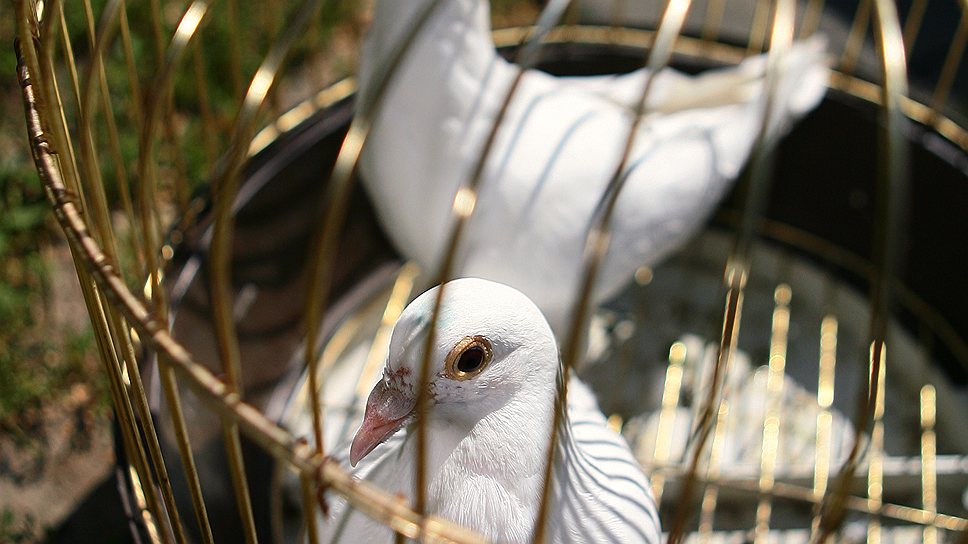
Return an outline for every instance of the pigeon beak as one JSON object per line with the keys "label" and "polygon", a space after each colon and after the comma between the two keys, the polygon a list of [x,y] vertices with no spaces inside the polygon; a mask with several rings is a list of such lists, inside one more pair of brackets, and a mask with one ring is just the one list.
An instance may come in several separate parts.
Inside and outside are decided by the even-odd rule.
{"label": "pigeon beak", "polygon": [[352,443],[350,453],[350,464],[355,467],[362,458],[412,420],[415,401],[396,388],[391,387],[384,381],[380,381],[371,392],[367,401],[363,422],[356,434]]}

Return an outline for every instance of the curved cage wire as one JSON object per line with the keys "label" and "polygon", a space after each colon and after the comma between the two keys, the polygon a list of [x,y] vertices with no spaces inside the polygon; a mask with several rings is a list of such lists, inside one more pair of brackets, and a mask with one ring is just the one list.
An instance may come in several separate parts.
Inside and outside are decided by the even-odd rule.
{"label": "curved cage wire", "polygon": [[[502,54],[525,66],[565,75],[629,71],[641,65],[699,71],[765,51],[771,68],[795,40],[823,31],[834,59],[828,94],[821,106],[775,146],[765,138],[765,125],[737,186],[696,240],[654,268],[640,267],[622,293],[599,308],[590,303],[595,275],[607,251],[610,216],[622,187],[627,150],[604,193],[588,237],[569,332],[561,341],[564,373],[576,372],[595,389],[611,424],[623,431],[652,484],[668,541],[968,541],[968,436],[961,421],[968,399],[968,296],[958,287],[967,261],[963,205],[968,203],[968,120],[962,57],[968,36],[968,3],[949,1],[771,2],[602,0],[502,6],[494,39]],[[308,0],[288,6],[209,2],[128,4],[16,0],[18,66],[33,157],[55,214],[67,237],[111,389],[140,536],[153,542],[316,541],[319,510],[332,492],[407,538],[469,542],[481,537],[427,511],[421,485],[413,504],[353,477],[327,454],[343,429],[323,424],[323,415],[335,413],[350,427],[384,358],[389,331],[408,299],[453,275],[456,248],[471,215],[493,133],[455,203],[445,259],[436,270],[422,270],[401,256],[387,238],[357,180],[357,163],[386,89],[413,39],[442,1],[428,2],[367,96],[356,96],[356,80],[317,75],[335,40],[323,30],[336,18],[360,18],[356,6]],[[356,389],[333,388],[349,374]],[[534,538],[541,541],[545,507]],[[640,113],[650,88],[641,90]]]}

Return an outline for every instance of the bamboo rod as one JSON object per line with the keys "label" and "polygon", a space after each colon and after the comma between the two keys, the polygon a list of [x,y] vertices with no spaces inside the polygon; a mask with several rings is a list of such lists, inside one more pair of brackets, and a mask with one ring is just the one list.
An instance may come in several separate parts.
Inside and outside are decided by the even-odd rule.
{"label": "bamboo rod", "polygon": [[202,139],[208,164],[214,167],[218,157],[218,139],[217,135],[218,121],[212,110],[208,88],[208,80],[205,76],[205,67],[203,61],[203,40],[199,39],[195,43],[192,49],[193,61],[193,72],[195,83],[195,88],[201,119],[201,125]]}
{"label": "bamboo rod", "polygon": [[770,529],[770,520],[772,512],[772,498],[767,492],[775,485],[777,460],[780,454],[782,413],[788,336],[790,325],[790,305],[792,290],[788,285],[782,284],[775,289],[774,296],[775,306],[772,320],[767,382],[766,386],[767,406],[763,424],[760,454],[760,469],[759,486],[761,494],[756,511],[756,522],[754,532],[754,541],[758,544],[766,542]]}
{"label": "bamboo rod", "polygon": [[902,98],[907,94],[907,73],[904,46],[895,4],[889,0],[865,0],[874,2],[874,32],[884,80],[881,90],[881,119],[878,125],[878,145],[876,223],[873,251],[874,271],[871,281],[869,337],[873,348],[871,377],[867,393],[860,396],[855,428],[859,431],[834,487],[825,497],[818,540],[823,543],[843,522],[848,487],[859,462],[862,437],[876,416],[876,400],[879,388],[881,353],[885,348],[896,270],[898,263],[899,240],[906,220],[905,207],[908,182],[908,143],[903,134]]}
{"label": "bamboo rod", "polygon": [[[664,9],[652,46],[644,60],[649,75],[643,82],[625,138],[620,158],[595,208],[583,247],[582,269],[578,289],[574,294],[568,332],[562,342],[558,387],[546,452],[540,505],[532,540],[541,544],[546,537],[546,526],[550,511],[553,467],[561,425],[565,420],[567,394],[570,372],[579,362],[582,340],[586,333],[592,293],[600,266],[608,250],[610,238],[611,219],[619,196],[627,178],[626,171],[638,130],[645,115],[647,100],[651,93],[656,75],[668,66],[676,41],[680,34],[691,5],[691,0],[669,0]],[[478,179],[482,170],[487,149],[486,145],[473,179]],[[546,34],[558,19],[555,15],[542,34]],[[516,82],[508,93],[505,108],[515,89]],[[452,243],[450,254],[456,252],[456,238]],[[529,43],[536,49],[540,41],[533,40]],[[492,141],[497,128],[497,122],[491,134]],[[430,355],[427,348],[424,362]],[[442,296],[442,291],[438,296],[438,302]]]}
{"label": "bamboo rod", "polygon": [[[57,158],[67,174],[67,188],[77,195],[79,203],[84,211],[89,208],[86,197],[82,191],[76,150],[70,136],[70,131],[66,116],[65,102],[61,96],[53,60],[53,50],[42,52],[44,59],[43,67],[46,71],[42,73],[41,80],[47,84],[49,102],[57,109],[57,122],[51,123],[51,128],[54,140],[68,160],[64,161],[61,155]],[[72,46],[70,42],[64,14],[62,9],[59,14],[62,39],[61,43],[67,58],[67,70],[75,108],[80,108],[81,101],[80,96],[79,81]],[[42,82],[41,88],[45,87]]]}
{"label": "bamboo rod", "polygon": [[210,521],[202,492],[200,480],[193,454],[180,396],[174,371],[168,363],[164,361],[162,355],[158,353],[157,360],[160,380],[170,415],[175,436],[192,503],[192,506],[203,544],[214,544]]}
{"label": "bamboo rod", "polygon": [[753,16],[747,42],[747,55],[759,54],[763,52],[768,29],[769,25],[772,2],[760,1],[755,3]]}
{"label": "bamboo rod", "polygon": [[143,125],[139,137],[139,154],[138,169],[140,226],[148,273],[148,285],[154,310],[159,315],[167,315],[167,303],[164,290],[161,285],[162,273],[159,257],[161,246],[160,226],[155,207],[155,192],[157,184],[154,156],[154,143],[157,131],[168,102],[167,97],[171,90],[175,69],[208,12],[209,4],[203,0],[195,0],[184,13],[176,29],[163,62],[159,67],[147,98]]}
{"label": "bamboo rod", "polygon": [[872,7],[872,0],[861,0],[853,18],[851,27],[840,62],[840,71],[846,74],[853,74],[866,38],[866,33],[870,23],[870,18]]}
{"label": "bamboo rod", "polygon": [[684,483],[682,499],[673,520],[669,538],[669,544],[680,544],[685,537],[685,526],[690,510],[687,500],[696,484],[697,472],[702,452],[709,437],[712,426],[715,401],[718,395],[738,338],[744,294],[750,268],[749,257],[756,224],[763,208],[768,190],[768,179],[772,171],[772,150],[768,145],[767,134],[771,121],[772,106],[776,99],[779,64],[791,47],[795,20],[795,5],[792,0],[778,0],[773,14],[766,73],[766,92],[759,129],[743,182],[746,187],[746,195],[735,244],[725,268],[724,285],[726,296],[722,332],[711,385],[703,405],[697,427],[696,443]]}
{"label": "bamboo rod", "polygon": [[906,53],[909,57],[912,50],[916,39],[921,28],[928,1],[929,0],[914,0],[911,4],[903,28],[903,39]]}
{"label": "bamboo rod", "polygon": [[[209,291],[219,357],[229,390],[239,395],[243,395],[240,355],[232,301],[231,249],[234,232],[232,205],[236,197],[247,150],[255,133],[257,121],[286,58],[308,22],[318,10],[321,0],[306,0],[289,20],[280,40],[274,43],[250,82],[237,116],[222,174],[215,182],[214,223],[209,264]],[[244,470],[237,423],[225,420],[224,430],[230,470],[247,542],[257,542],[254,517]]]}
{"label": "bamboo rod", "polygon": [[[128,108],[130,121],[134,127],[143,127],[143,120],[142,101],[143,97],[137,71],[135,57],[127,11],[126,2],[122,0],[119,16],[119,29],[124,57],[129,89],[129,104]],[[130,181],[126,175],[118,178],[119,189],[121,193],[123,208],[129,225],[132,231],[127,235],[136,269],[136,277],[143,278],[148,277],[148,270],[145,265],[145,249],[142,245],[142,237],[135,234],[134,230],[139,223],[135,210],[130,188]]]}
{"label": "bamboo rod", "polygon": [[420,267],[413,262],[407,262],[400,270],[395,281],[381,318],[381,322],[372,342],[365,361],[363,370],[357,382],[356,399],[360,398],[370,393],[367,389],[376,380],[376,376],[386,359],[391,334],[394,326],[412,294],[416,279],[420,272]]}
{"label": "bamboo rod", "polygon": [[702,40],[708,42],[712,42],[716,40],[719,34],[725,9],[726,0],[709,0],[704,16],[700,35]]}
{"label": "bamboo rod", "polygon": [[[426,508],[427,452],[428,435],[427,430],[428,390],[430,375],[430,360],[447,281],[452,273],[461,238],[467,223],[475,211],[477,197],[486,163],[510,104],[527,70],[533,66],[537,59],[537,54],[544,39],[565,13],[571,4],[571,0],[560,0],[548,3],[543,9],[536,24],[523,38],[515,58],[518,69],[515,77],[508,86],[481,148],[477,153],[476,161],[467,182],[460,187],[455,195],[451,212],[454,220],[448,235],[443,258],[433,276],[440,286],[437,291],[425,340],[418,378],[416,406],[417,422],[416,436],[417,456],[414,478],[415,507],[418,512],[424,513]],[[547,500],[550,483],[551,459],[555,452],[554,433],[558,430],[555,423],[549,444],[544,476],[541,503],[532,539],[540,543],[547,509]],[[556,415],[557,420],[561,407],[560,400]]]}
{"label": "bamboo rod", "polygon": [[53,51],[57,32],[54,28],[63,10],[63,4],[61,0],[51,0],[44,3],[42,17],[40,21],[32,21],[35,33],[39,33],[39,44],[38,49],[41,51]]}
{"label": "bamboo rod", "polygon": [[129,397],[134,397],[133,405],[142,426],[144,439],[165,507],[166,507],[176,542],[185,543],[187,539],[175,499],[166,463],[162,454],[158,436],[145,391],[131,340],[127,333],[128,329],[123,320],[115,311],[108,311],[108,323],[110,332],[117,344],[116,349],[127,373],[130,390]]}
{"label": "bamboo rod", "polygon": [[[920,389],[920,425],[921,429],[920,450],[922,470],[921,479],[922,508],[930,514],[937,514],[937,481],[936,462],[937,450],[935,429],[937,406],[935,389],[933,385],[927,384]],[[922,533],[924,544],[936,544],[939,540],[938,529],[932,525],[925,526]]]}
{"label": "bamboo rod", "polygon": [[[817,416],[815,447],[815,460],[813,489],[815,501],[821,501],[827,490],[829,480],[831,455],[832,408],[835,391],[835,374],[838,322],[836,316],[828,315],[822,319],[820,331],[820,351],[818,380],[817,401],[820,411]],[[817,537],[820,520],[819,510],[815,508],[811,528],[811,541]]]}
{"label": "bamboo rod", "polygon": [[87,25],[87,33],[91,57],[83,76],[77,113],[78,121],[77,133],[81,159],[81,187],[84,194],[88,196],[90,205],[88,212],[92,219],[92,229],[102,244],[109,260],[113,266],[118,267],[118,253],[99,161],[99,155],[95,150],[93,122],[95,114],[96,74],[103,70],[103,52],[113,36],[114,26],[120,6],[118,0],[113,0],[105,6],[99,26],[96,31],[90,0],[83,1]]}
{"label": "bamboo rod", "polygon": [[314,483],[312,477],[304,474],[300,476],[300,485],[302,496],[303,518],[304,516],[305,528],[309,544],[319,544],[318,527],[316,516],[317,508],[317,498],[314,492]]}
{"label": "bamboo rod", "polygon": [[[92,217],[103,246],[107,249],[108,264],[121,273],[117,255],[117,244],[111,222],[107,199],[94,146],[93,122],[95,94],[102,94],[109,109],[107,82],[102,59],[106,44],[111,40],[121,6],[119,2],[110,2],[105,8],[96,31],[90,0],[85,0],[84,4],[92,59],[85,72],[81,106],[78,111],[80,144],[83,161],[87,192],[93,196],[89,217]],[[107,336],[118,343],[114,348],[116,361],[123,361],[128,373],[132,390],[129,395],[134,397],[132,404],[144,428],[145,444],[174,535],[175,540],[181,544],[187,542],[162,454],[133,352],[126,334],[126,328],[114,312],[106,311]],[[97,80],[101,85],[101,93],[95,89],[95,74],[101,75]],[[109,117],[113,113],[108,109],[103,113]]]}
{"label": "bamboo rod", "polygon": [[130,26],[127,14],[126,2],[122,2],[122,6],[119,18],[119,33],[121,37],[130,94],[130,103],[131,115],[134,126],[139,127],[143,125],[143,119],[142,101],[143,97],[132,41]]}
{"label": "bamboo rod", "polygon": [[[871,510],[875,511],[880,509],[883,504],[884,478],[883,470],[884,454],[884,430],[883,419],[885,407],[885,395],[886,347],[877,352],[872,344],[871,349],[871,363],[870,374],[872,378],[871,388],[876,388],[873,423],[868,450],[868,464],[867,487],[868,502]],[[880,519],[873,516],[868,523],[867,543],[872,544],[880,544],[882,535]],[[879,364],[875,364],[873,357],[880,357]],[[879,373],[877,379],[873,380],[874,373]]]}
{"label": "bamboo rod", "polygon": [[229,32],[229,68],[230,80],[233,94],[238,93],[239,98],[244,100],[245,92],[243,73],[241,52],[242,46],[239,39],[241,33],[234,30],[241,28],[239,16],[238,0],[226,0],[226,16],[229,22],[229,28],[233,30]]}
{"label": "bamboo rod", "polygon": [[959,25],[954,36],[951,41],[944,63],[932,96],[931,107],[936,116],[944,109],[957,74],[960,68],[965,49],[968,44],[968,7],[962,13]]}
{"label": "bamboo rod", "polygon": [[[128,184],[128,174],[124,163],[119,135],[109,91],[105,70],[102,63],[99,70],[101,105],[103,112],[106,130],[108,137],[108,144],[109,155],[112,160],[112,166],[115,174],[117,191],[120,198],[122,211],[132,227],[137,224],[135,219],[133,203]],[[132,233],[127,234],[135,264],[140,262],[142,254],[139,243],[140,238]],[[143,271],[135,270],[135,274],[139,275]]]}
{"label": "bamboo rod", "polygon": [[[719,404],[710,447],[708,461],[705,472],[704,487],[701,501],[699,525],[700,542],[706,543],[710,541],[714,527],[716,509],[718,504],[720,486],[713,482],[720,476],[729,424],[730,400],[722,399]],[[683,498],[679,502],[687,499]]]}
{"label": "bamboo rod", "polygon": [[819,27],[823,15],[825,0],[807,0],[807,3],[800,29],[800,35],[801,39],[805,39],[815,34]]}
{"label": "bamboo rod", "polygon": [[166,543],[174,542],[174,536],[163,524],[167,517],[166,507],[159,498],[144,445],[141,439],[131,400],[122,376],[122,369],[118,354],[112,341],[108,312],[111,305],[102,299],[103,295],[98,293],[95,287],[92,291],[91,304],[88,308],[96,333],[95,335],[112,391],[113,403],[122,435],[126,435],[124,439],[125,450],[131,459],[132,464],[142,484],[148,508],[156,524],[160,525],[159,530],[162,541]]}
{"label": "bamboo rod", "polygon": [[223,439],[228,459],[228,469],[232,482],[237,510],[241,520],[244,538],[247,544],[256,544],[258,540],[250,493],[246,475],[238,424],[230,418],[222,418]]}
{"label": "bamboo rod", "polygon": [[[661,402],[661,408],[651,460],[651,465],[666,463],[669,459],[673,433],[675,428],[676,410],[679,404],[683,373],[683,368],[687,355],[687,347],[681,342],[676,342],[670,347],[668,360],[669,364],[666,371]],[[665,477],[660,474],[653,474],[651,478],[652,489],[656,504],[661,504],[665,481]]]}
{"label": "bamboo rod", "polygon": [[[382,59],[375,73],[380,74],[368,96],[359,96],[357,111],[340,148],[330,178],[331,194],[324,219],[316,232],[310,264],[310,277],[305,314],[305,364],[311,380],[309,389],[314,392],[321,386],[316,383],[318,359],[316,355],[317,333],[324,310],[327,306],[338,238],[344,222],[349,200],[355,181],[355,174],[359,158],[364,149],[367,136],[374,120],[380,109],[383,97],[389,83],[411,45],[434,11],[442,4],[442,0],[436,0],[425,6],[403,37],[390,58]],[[316,454],[321,456],[324,451],[322,421],[322,407],[317,394],[310,395]]]}
{"label": "bamboo rod", "polygon": [[[871,509],[868,496],[862,497],[851,494],[845,498],[845,508],[860,515],[873,516],[894,522],[924,526],[934,526],[941,530],[958,532],[968,530],[968,519],[948,514],[932,514],[921,508],[885,502],[876,510]],[[778,480],[769,492],[774,497],[809,504],[819,505],[822,501],[815,498],[812,487]],[[744,477],[740,478],[719,476],[707,478],[700,477],[699,482],[705,485],[713,485],[721,488],[745,493],[756,497],[760,492],[757,478]],[[657,468],[669,477],[681,477],[685,472],[686,467],[678,465]],[[866,483],[866,475],[856,480],[861,483]]]}
{"label": "bamboo rod", "polygon": [[162,8],[160,4],[160,0],[149,0],[149,12],[151,35],[151,41],[155,58],[156,67],[159,67],[163,64],[165,55],[165,32],[163,26],[163,17]]}

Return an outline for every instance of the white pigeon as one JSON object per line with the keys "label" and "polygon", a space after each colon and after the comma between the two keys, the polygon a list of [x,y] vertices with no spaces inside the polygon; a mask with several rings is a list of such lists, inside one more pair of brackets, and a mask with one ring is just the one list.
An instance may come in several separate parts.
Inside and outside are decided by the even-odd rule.
{"label": "white pigeon", "polygon": [[[538,308],[525,296],[513,288],[487,280],[466,278],[447,282],[431,359],[427,420],[429,449],[427,490],[428,512],[461,524],[499,542],[529,542],[537,518],[559,366],[558,352],[552,331]],[[646,478],[622,437],[607,427],[591,393],[576,379],[569,386],[568,404],[553,472],[552,502],[547,527],[550,542],[660,542],[660,529],[656,509]],[[337,448],[337,456],[348,453],[355,475],[412,500],[416,457],[415,409],[418,374],[438,286],[409,303],[394,327],[383,377],[368,396],[364,420],[350,447]],[[326,519],[319,525],[323,542],[390,542],[391,531],[334,496]]]}
{"label": "white pigeon", "polygon": [[[475,213],[464,235],[453,276],[481,277],[508,284],[524,292],[541,308],[556,332],[563,332],[580,277],[582,251],[592,213],[618,163],[646,73],[645,69],[619,76],[557,77],[532,69],[525,74],[488,158]],[[431,271],[439,264],[450,231],[452,206],[458,188],[467,181],[517,68],[497,55],[490,33],[489,4],[483,0],[448,0],[435,11],[390,83],[361,160],[361,175],[387,233],[401,252]],[[628,177],[613,217],[611,247],[597,280],[594,302],[601,302],[619,291],[639,266],[653,264],[684,241],[703,224],[747,159],[761,123],[766,58],[760,55],[731,68],[690,77],[666,68],[656,77],[628,164]],[[771,131],[774,137],[819,103],[826,90],[828,75],[824,41],[819,37],[795,45],[783,62]],[[378,60],[390,56],[429,0],[378,0],[361,59],[360,94],[370,93]]]}

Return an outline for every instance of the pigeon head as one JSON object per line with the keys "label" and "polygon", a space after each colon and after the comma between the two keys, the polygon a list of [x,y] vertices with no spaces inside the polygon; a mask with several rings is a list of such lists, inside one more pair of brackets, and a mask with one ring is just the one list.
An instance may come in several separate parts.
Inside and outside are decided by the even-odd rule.
{"label": "pigeon head", "polygon": [[[517,399],[532,404],[551,399],[558,358],[554,336],[546,320],[535,304],[519,291],[502,284],[475,278],[463,278],[446,283],[431,352],[427,394],[429,418],[470,429],[485,416]],[[363,422],[352,443],[349,461],[354,465],[377,446],[416,418],[416,407],[422,361],[439,286],[422,294],[405,308],[393,330],[383,377],[374,387],[368,398]]]}

